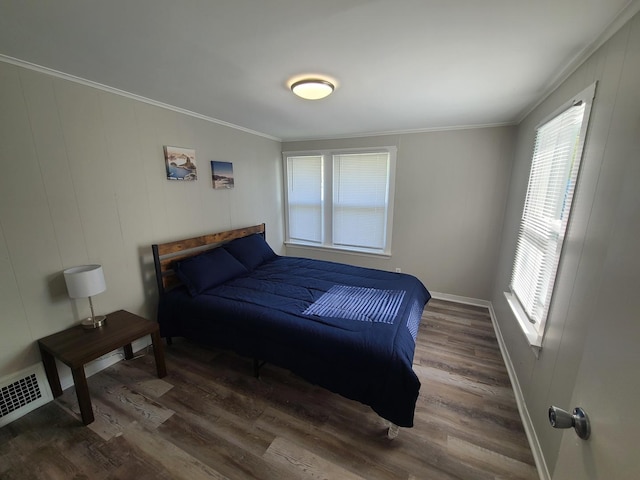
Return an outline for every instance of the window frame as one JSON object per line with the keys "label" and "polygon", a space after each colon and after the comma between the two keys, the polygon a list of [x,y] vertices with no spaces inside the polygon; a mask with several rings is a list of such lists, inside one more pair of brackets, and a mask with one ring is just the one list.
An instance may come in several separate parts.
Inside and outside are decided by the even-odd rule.
{"label": "window frame", "polygon": [[[285,245],[307,248],[345,252],[366,255],[391,257],[393,214],[394,208],[397,150],[397,146],[379,146],[381,147],[302,150],[282,152],[283,166],[284,211],[285,225]],[[387,200],[385,244],[383,249],[364,248],[333,244],[333,216],[334,156],[339,155],[362,154],[379,154],[384,153],[389,155],[388,196]],[[289,191],[288,157],[322,156],[322,211],[323,233],[321,242],[306,242],[291,238],[290,233],[289,202]]]}
{"label": "window frame", "polygon": [[[559,237],[559,252],[557,256],[557,262],[550,278],[545,288],[552,290],[542,318],[535,324],[529,317],[517,296],[513,291],[511,285],[517,252],[517,247],[514,253],[508,288],[504,293],[506,299],[515,317],[530,345],[536,349],[541,349],[548,321],[553,312],[554,296],[558,286],[557,278],[563,259],[566,246],[565,240],[570,231],[573,206],[579,193],[580,183],[580,176],[584,163],[584,155],[594,97],[597,83],[594,83],[566,102],[536,125],[534,143],[532,147],[531,164],[529,170],[529,179],[534,167],[534,155],[537,147],[538,133],[539,129],[562,115],[566,111],[580,102],[584,102],[585,106],[575,155],[574,159],[578,159],[578,165],[575,174],[575,183],[566,214],[566,218],[563,222],[564,230],[561,229]],[[524,205],[519,219],[516,240],[520,240],[521,231],[525,206]],[[525,195],[525,199],[528,194],[529,186],[529,181]]]}

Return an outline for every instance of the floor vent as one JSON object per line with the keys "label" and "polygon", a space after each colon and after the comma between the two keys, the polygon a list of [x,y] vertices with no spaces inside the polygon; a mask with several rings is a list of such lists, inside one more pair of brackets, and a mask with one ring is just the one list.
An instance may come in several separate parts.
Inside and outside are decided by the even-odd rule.
{"label": "floor vent", "polygon": [[51,400],[52,396],[41,364],[39,364],[0,380],[0,427],[35,409]]}
{"label": "floor vent", "polygon": [[35,373],[34,373],[0,389],[0,417],[3,417],[16,410],[42,397]]}

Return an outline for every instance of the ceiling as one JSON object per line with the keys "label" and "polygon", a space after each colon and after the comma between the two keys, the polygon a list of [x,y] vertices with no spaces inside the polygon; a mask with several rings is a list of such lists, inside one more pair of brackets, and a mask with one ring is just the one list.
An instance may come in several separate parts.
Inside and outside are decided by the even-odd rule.
{"label": "ceiling", "polygon": [[[637,10],[638,0],[182,0],[59,0],[44,2],[36,0],[0,0],[0,54],[127,92],[281,140],[325,138],[516,123],[611,30]],[[324,75],[337,83],[336,91],[325,100],[307,101],[294,96],[287,87],[292,77],[304,74]]]}

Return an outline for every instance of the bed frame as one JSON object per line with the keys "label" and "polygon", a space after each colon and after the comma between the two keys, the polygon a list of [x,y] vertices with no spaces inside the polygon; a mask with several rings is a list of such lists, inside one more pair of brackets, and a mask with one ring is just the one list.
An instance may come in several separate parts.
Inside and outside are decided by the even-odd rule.
{"label": "bed frame", "polygon": [[[152,248],[158,288],[161,297],[174,288],[178,287],[181,283],[172,267],[173,262],[187,258],[216,247],[235,239],[257,234],[262,235],[264,239],[266,235],[265,223],[252,226],[210,234],[159,244],[153,244]],[[385,425],[388,429],[387,434],[388,438],[393,439],[397,437],[399,432],[399,427],[393,423],[383,419]],[[259,370],[266,362],[253,358],[254,375],[259,378]],[[171,337],[166,337],[167,344],[172,345]]]}
{"label": "bed frame", "polygon": [[[182,260],[219,246],[232,240],[260,233],[266,239],[266,224],[262,223],[257,225],[184,239],[160,244],[153,244],[152,248],[157,285],[160,296],[182,284],[172,267],[174,261]],[[254,377],[259,378],[260,369],[266,362],[253,358]],[[172,337],[165,337],[168,346],[172,344]]]}
{"label": "bed frame", "polygon": [[265,223],[258,225],[215,233],[200,236],[161,244],[153,244],[152,247],[155,269],[157,285],[160,296],[162,296],[168,291],[182,284],[172,268],[172,264],[177,260],[182,260],[216,247],[235,239],[245,237],[254,234],[261,234],[264,239],[266,235]]}

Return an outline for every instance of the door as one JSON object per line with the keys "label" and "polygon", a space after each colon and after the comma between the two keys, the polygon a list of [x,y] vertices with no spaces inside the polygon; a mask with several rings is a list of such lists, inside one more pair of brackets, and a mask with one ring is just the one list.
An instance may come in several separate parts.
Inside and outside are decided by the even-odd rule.
{"label": "door", "polygon": [[640,478],[640,380],[640,160],[629,152],[623,188],[610,210],[615,217],[610,235],[596,307],[587,323],[589,328],[571,405],[557,405],[569,411],[578,406],[583,407],[591,421],[591,438],[585,441],[578,438],[573,429],[558,431],[563,436],[556,466],[552,476],[553,480],[601,479],[622,480]]}

